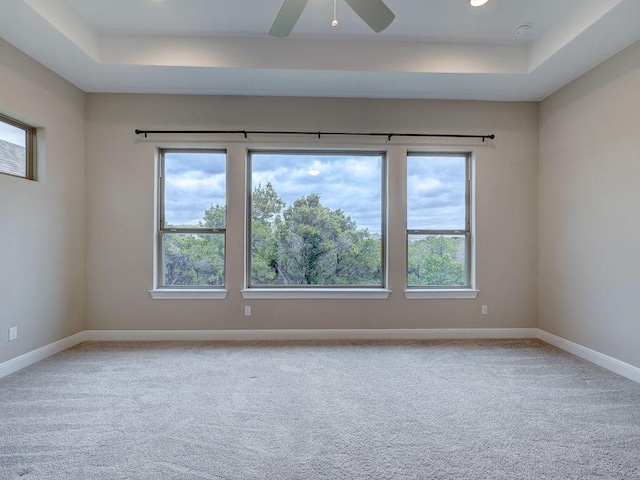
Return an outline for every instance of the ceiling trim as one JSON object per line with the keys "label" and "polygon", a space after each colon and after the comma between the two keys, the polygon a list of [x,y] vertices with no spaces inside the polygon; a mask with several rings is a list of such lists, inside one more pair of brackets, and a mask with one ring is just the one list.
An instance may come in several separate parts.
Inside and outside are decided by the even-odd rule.
{"label": "ceiling trim", "polygon": [[133,35],[101,34],[93,29],[63,0],[3,0],[3,14],[0,18],[0,36],[44,65],[87,92],[176,93],[236,95],[303,95],[340,97],[435,98],[491,100],[540,100],[604,60],[640,38],[640,3],[636,0],[612,0],[590,3],[566,21],[562,28],[557,28],[531,44],[516,43],[509,45],[413,41],[304,38],[286,39],[238,37]]}

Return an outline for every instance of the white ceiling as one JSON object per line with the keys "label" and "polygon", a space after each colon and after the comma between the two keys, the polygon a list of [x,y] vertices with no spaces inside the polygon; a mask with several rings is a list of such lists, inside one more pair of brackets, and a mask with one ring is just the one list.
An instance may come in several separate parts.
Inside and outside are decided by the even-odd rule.
{"label": "white ceiling", "polygon": [[[337,0],[339,27],[332,29],[333,0],[311,0],[290,36],[281,40],[267,34],[284,0],[0,0],[0,36],[86,92],[168,93],[407,98],[435,98],[493,100],[539,100],[640,38],[640,0],[490,0],[484,7],[472,8],[467,0],[385,0],[397,19],[384,31],[376,35],[342,0]],[[525,22],[532,26],[527,35],[516,37],[514,29]]]}

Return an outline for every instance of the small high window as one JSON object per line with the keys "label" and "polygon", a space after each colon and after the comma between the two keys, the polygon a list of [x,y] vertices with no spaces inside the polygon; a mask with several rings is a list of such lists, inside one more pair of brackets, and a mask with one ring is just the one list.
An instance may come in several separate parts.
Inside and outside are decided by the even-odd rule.
{"label": "small high window", "polygon": [[5,174],[28,179],[35,179],[35,143],[36,129],[13,119],[0,115],[0,174]]}

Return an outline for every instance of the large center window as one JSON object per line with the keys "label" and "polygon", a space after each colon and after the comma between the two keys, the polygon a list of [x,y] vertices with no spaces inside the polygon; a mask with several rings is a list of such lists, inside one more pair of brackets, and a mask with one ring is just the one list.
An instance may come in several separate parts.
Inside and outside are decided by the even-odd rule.
{"label": "large center window", "polygon": [[247,277],[248,287],[383,287],[385,282],[384,250],[385,172],[385,156],[382,152],[286,151],[250,151],[248,158],[248,227]]}

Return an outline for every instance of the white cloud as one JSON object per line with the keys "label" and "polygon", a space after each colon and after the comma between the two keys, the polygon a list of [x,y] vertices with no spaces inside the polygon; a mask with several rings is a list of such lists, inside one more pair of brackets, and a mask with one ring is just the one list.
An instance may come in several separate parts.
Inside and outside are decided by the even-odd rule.
{"label": "white cloud", "polygon": [[179,165],[173,160],[165,176],[165,220],[168,224],[181,226],[186,225],[197,225],[203,218],[205,210],[216,204],[221,205],[226,205],[226,176],[224,170],[224,164],[219,165],[221,159],[204,159],[197,163],[191,158],[191,164],[178,161]]}
{"label": "white cloud", "polygon": [[[372,232],[381,233],[381,157],[358,157],[343,155],[335,156],[253,155],[252,187],[270,182],[283,200],[289,205],[299,198],[312,194],[320,194],[322,204],[332,209],[341,209],[361,226]],[[316,175],[310,175],[309,170],[320,172]]]}
{"label": "white cloud", "polygon": [[[343,155],[330,156],[308,155],[254,154],[252,162],[252,187],[270,182],[283,200],[289,205],[299,198],[312,194],[319,194],[323,205],[333,209],[341,209],[361,226],[373,233],[380,233],[381,221],[381,175],[382,163],[380,157]],[[446,157],[409,157],[407,182],[409,212],[408,225],[412,229],[447,228],[464,228],[465,212],[465,157]],[[166,177],[167,211],[174,224],[193,224],[202,219],[205,210],[215,204],[225,204],[225,192],[224,155],[195,159],[175,156],[171,166],[171,174]],[[319,175],[309,175],[310,170],[317,170]]]}
{"label": "white cloud", "polygon": [[25,148],[26,142],[26,138],[25,131],[21,129],[0,121],[0,139],[20,146]]}

